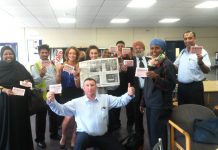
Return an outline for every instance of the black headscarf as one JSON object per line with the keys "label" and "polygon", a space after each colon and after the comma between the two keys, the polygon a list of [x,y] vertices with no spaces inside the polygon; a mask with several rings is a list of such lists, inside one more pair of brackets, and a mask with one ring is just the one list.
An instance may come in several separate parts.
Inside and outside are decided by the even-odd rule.
{"label": "black headscarf", "polygon": [[[0,86],[11,87],[15,86],[19,86],[19,81],[28,80],[30,80],[33,84],[33,79],[29,72],[28,72],[24,66],[15,60],[16,56],[12,48],[8,46],[4,46],[1,50],[1,54],[0,69]],[[14,55],[14,59],[10,62],[9,63],[3,60],[3,55],[5,51],[6,50],[10,50]]]}

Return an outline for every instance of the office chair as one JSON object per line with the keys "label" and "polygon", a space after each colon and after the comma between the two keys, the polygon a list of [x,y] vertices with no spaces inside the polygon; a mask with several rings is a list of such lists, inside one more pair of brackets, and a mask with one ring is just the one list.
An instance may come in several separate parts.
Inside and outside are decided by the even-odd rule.
{"label": "office chair", "polygon": [[174,149],[185,150],[214,150],[218,149],[218,145],[207,144],[197,143],[192,141],[191,138],[193,127],[194,120],[197,119],[206,120],[211,118],[215,118],[216,116],[213,111],[206,107],[200,105],[192,104],[186,104],[182,105],[177,106],[179,107],[174,107],[172,113],[171,117],[169,121],[170,129],[170,150],[176,150]]}

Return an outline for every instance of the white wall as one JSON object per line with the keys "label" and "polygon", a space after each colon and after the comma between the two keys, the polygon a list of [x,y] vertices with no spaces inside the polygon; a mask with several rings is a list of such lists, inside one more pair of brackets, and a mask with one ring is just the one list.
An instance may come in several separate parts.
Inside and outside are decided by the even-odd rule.
{"label": "white wall", "polygon": [[24,33],[25,33],[23,28],[0,28],[0,42],[3,43],[18,43],[18,58],[20,62],[26,64],[24,63],[28,62],[28,53],[26,47]]}
{"label": "white wall", "polygon": [[183,40],[182,36],[185,31],[190,30],[195,31],[197,35],[197,41],[198,45],[202,45],[208,52],[210,56],[212,63],[215,56],[215,52],[218,51],[218,27],[206,27],[202,28],[196,27],[181,27],[175,28],[171,27],[167,28],[150,28],[101,28],[79,29],[69,29],[39,28],[31,28],[19,29],[10,33],[5,30],[0,30],[0,42],[18,42],[19,54],[19,61],[25,64],[28,62],[27,47],[27,40],[36,38],[37,39],[42,39],[43,43],[49,44],[51,48],[52,47],[67,47],[73,45],[79,47],[87,47],[92,44],[94,44],[101,48],[106,47],[114,46],[117,41],[122,40],[126,42],[126,46],[132,46],[133,41],[140,40],[144,42],[146,46],[146,50],[149,51],[149,43],[152,38],[161,38],[167,40]]}

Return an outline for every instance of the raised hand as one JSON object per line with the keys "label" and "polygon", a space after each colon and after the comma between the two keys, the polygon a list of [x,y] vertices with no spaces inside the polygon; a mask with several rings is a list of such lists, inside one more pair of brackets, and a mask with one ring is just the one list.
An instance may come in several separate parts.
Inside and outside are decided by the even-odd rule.
{"label": "raised hand", "polygon": [[197,54],[198,64],[201,65],[203,64],[202,58],[203,60],[203,56],[202,55],[197,53],[196,56]]}
{"label": "raised hand", "polygon": [[46,96],[48,101],[52,102],[56,99],[55,98],[54,92],[51,92],[49,91]]}
{"label": "raised hand", "polygon": [[128,84],[128,91],[127,92],[129,96],[134,96],[135,94],[135,88],[130,86],[132,85],[129,83]]}
{"label": "raised hand", "polygon": [[10,89],[4,88],[3,87],[2,92],[7,94],[8,96],[13,95],[14,95],[13,91]]}
{"label": "raised hand", "polygon": [[47,72],[47,70],[45,66],[44,65],[40,71],[40,76],[43,77],[44,77],[46,72]]}
{"label": "raised hand", "polygon": [[152,79],[156,79],[159,75],[153,71],[148,71],[147,73],[147,77],[151,77]]}

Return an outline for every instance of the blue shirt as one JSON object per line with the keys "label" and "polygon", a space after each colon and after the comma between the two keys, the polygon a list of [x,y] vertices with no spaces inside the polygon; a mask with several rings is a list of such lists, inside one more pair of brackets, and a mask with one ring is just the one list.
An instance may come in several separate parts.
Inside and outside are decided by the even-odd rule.
{"label": "blue shirt", "polygon": [[77,131],[80,132],[85,132],[90,135],[95,136],[99,136],[103,135],[107,132],[108,120],[108,113],[111,108],[124,106],[128,104],[132,98],[131,96],[130,96],[126,93],[120,97],[116,97],[111,95],[105,94],[97,94],[95,100],[89,100],[86,95],[79,98],[74,99],[64,104],[60,104],[56,101],[52,102],[48,102],[48,104],[52,111],[59,115],[66,116],[75,116],[75,118],[77,125]]}
{"label": "blue shirt", "polygon": [[[190,83],[196,81],[201,81],[205,78],[204,74],[201,69],[198,63],[197,55],[189,52],[188,51],[187,49],[183,49],[180,53],[180,54],[177,59],[176,59],[174,63],[178,68],[178,81],[182,83]],[[207,50],[202,49],[202,54],[203,58],[202,60],[206,66],[210,68],[211,64],[208,54],[206,51]]]}
{"label": "blue shirt", "polygon": [[63,88],[72,88],[76,87],[74,79],[74,76],[71,74],[67,72],[63,71],[62,70],[61,77],[61,84]]}

